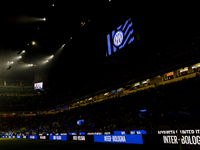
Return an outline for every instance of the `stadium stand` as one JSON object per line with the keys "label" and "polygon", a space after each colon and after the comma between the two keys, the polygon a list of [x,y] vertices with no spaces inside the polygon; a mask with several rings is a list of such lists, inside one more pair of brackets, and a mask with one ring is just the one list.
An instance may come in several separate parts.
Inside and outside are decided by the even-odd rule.
{"label": "stadium stand", "polygon": [[[106,69],[107,74],[102,77],[101,80],[91,83],[89,83],[85,86],[67,92],[68,94],[60,95],[49,93],[39,96],[1,96],[1,117],[0,130],[5,132],[12,131],[16,133],[16,131],[23,131],[52,132],[52,133],[78,130],[83,131],[96,131],[125,130],[125,128],[136,129],[170,129],[179,125],[182,129],[198,127],[199,123],[200,113],[198,110],[198,85],[200,81],[199,70],[195,69],[187,75],[180,73],[176,75],[174,79],[165,79],[162,75],[162,80],[157,85],[149,83],[144,87],[140,84],[139,88],[131,86],[128,87],[119,94],[110,92],[112,89],[116,89],[123,85],[123,86],[137,82],[141,83],[142,80],[180,68],[191,65],[198,62],[199,56],[199,37],[195,37],[191,41],[187,42],[177,43],[166,48],[166,51],[159,51],[158,55],[152,60],[148,59],[145,55],[146,61],[136,63],[128,65],[122,69],[112,68],[108,65]],[[76,122],[80,119],[85,119],[84,125],[78,126]],[[107,89],[100,93],[95,98],[95,93],[103,89]],[[139,111],[144,109],[147,110],[146,114]],[[3,84],[4,84],[1,80],[1,89],[4,89]],[[11,87],[16,84],[8,83]],[[104,95],[105,92],[109,92],[107,96]],[[55,110],[62,107],[61,111]],[[104,74],[101,72],[100,76]]]}
{"label": "stadium stand", "polygon": [[[182,78],[182,80],[176,81],[164,85],[160,85],[143,90],[138,90],[135,92],[129,93],[125,95],[110,96],[105,100],[98,102],[93,101],[85,106],[80,106],[73,109],[69,109],[52,114],[42,113],[44,114],[14,115],[5,115],[1,117],[1,130],[4,131],[14,131],[12,132],[20,131],[20,128],[25,127],[23,131],[30,131],[51,133],[71,131],[100,131],[123,130],[128,127],[130,129],[147,129],[148,127],[153,130],[162,129],[170,129],[179,125],[183,129],[198,127],[199,123],[200,113],[198,109],[198,85],[200,81],[198,73],[196,77],[185,79],[187,78]],[[84,119],[86,121],[80,127],[75,123],[80,119]],[[147,114],[141,114],[139,110],[147,110]],[[33,107],[37,107],[35,104]]]}

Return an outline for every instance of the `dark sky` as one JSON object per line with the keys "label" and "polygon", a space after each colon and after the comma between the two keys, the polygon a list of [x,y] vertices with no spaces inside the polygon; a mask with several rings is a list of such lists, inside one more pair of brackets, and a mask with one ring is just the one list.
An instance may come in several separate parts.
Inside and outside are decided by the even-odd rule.
{"label": "dark sky", "polygon": [[[83,57],[88,58],[89,49],[91,49],[92,42],[89,40],[92,31],[91,24],[93,24],[94,20],[97,20],[99,11],[105,10],[104,8],[108,7],[110,1],[101,1],[97,2],[91,1],[70,1],[64,2],[58,1],[54,2],[49,1],[44,2],[38,1],[18,1],[16,2],[7,2],[1,3],[0,22],[0,49],[1,55],[0,64],[1,62],[0,78],[28,78],[32,78],[33,73],[37,70],[38,66],[27,71],[20,69],[20,65],[13,64],[11,69],[7,71],[5,65],[4,65],[8,60],[12,61],[13,58],[18,56],[17,53],[20,50],[26,50],[26,53],[21,55],[24,57],[20,60],[28,64],[35,64],[39,62],[41,57],[45,62],[45,57],[52,55],[55,55],[59,48],[64,44],[66,44],[62,52],[59,57],[55,57],[54,64],[49,65],[50,63],[41,69],[40,70],[52,68],[52,65],[60,71],[60,66],[68,65],[72,66],[76,66],[74,62],[76,63],[78,59],[83,58]],[[31,45],[31,41],[35,41],[36,45]],[[81,22],[86,23],[81,29]],[[46,18],[46,21],[41,20],[42,18]],[[69,41],[72,36],[74,38],[70,41]]]}
{"label": "dark sky", "polygon": [[[182,3],[178,5],[168,3],[156,4],[151,3],[146,4],[130,1],[123,1],[112,0],[110,3],[109,0],[94,1],[94,0],[85,1],[81,0],[55,1],[39,1],[30,1],[2,2],[0,6],[0,78],[27,78],[32,79],[35,72],[39,70],[51,70],[51,73],[64,76],[75,77],[81,77],[90,74],[89,71],[98,70],[96,63],[104,60],[106,48],[106,35],[115,28],[123,21],[131,17],[133,18],[135,26],[140,29],[141,40],[150,43],[157,44],[162,42],[167,43],[180,38],[184,38],[188,35],[198,34],[199,30],[197,30],[199,26],[198,20],[199,14],[199,10],[186,4],[183,7]],[[20,50],[26,50],[26,53],[22,54],[22,59],[19,59],[16,63],[11,65],[13,67],[9,70],[6,70],[8,66],[7,61],[11,61],[18,56],[17,53]],[[39,64],[52,55],[56,56],[49,62],[39,67]],[[22,68],[20,62],[24,64],[36,64],[36,67]],[[64,44],[66,45],[58,55],[58,50]],[[81,29],[81,22],[85,22],[85,24]],[[31,45],[31,41],[35,41],[36,45]],[[39,20],[46,17],[46,21]],[[73,40],[69,40],[71,36]]]}

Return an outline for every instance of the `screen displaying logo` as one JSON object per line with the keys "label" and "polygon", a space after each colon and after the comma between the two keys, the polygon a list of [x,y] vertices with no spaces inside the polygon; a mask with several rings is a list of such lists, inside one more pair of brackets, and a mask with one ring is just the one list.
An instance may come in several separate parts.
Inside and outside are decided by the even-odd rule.
{"label": "screen displaying logo", "polygon": [[117,29],[112,31],[111,33],[107,35],[107,39],[108,53],[106,54],[110,55],[118,50],[123,48],[125,45],[129,44],[134,41],[133,28],[133,24],[131,20],[131,19],[132,18],[128,19],[125,23],[120,25],[121,26],[117,27]]}
{"label": "screen displaying logo", "polygon": [[123,32],[121,31],[117,31],[114,36],[113,42],[116,47],[118,47],[120,44],[121,46],[121,44],[123,40]]}

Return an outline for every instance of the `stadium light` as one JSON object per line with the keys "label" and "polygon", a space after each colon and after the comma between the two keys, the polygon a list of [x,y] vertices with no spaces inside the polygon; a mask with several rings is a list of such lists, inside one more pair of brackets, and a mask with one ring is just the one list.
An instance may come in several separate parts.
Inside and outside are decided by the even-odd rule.
{"label": "stadium light", "polygon": [[36,44],[35,41],[32,41],[32,45],[35,45]]}
{"label": "stadium light", "polygon": [[53,58],[54,56],[55,55],[51,55],[50,58]]}
{"label": "stadium light", "polygon": [[25,50],[23,50],[22,53],[25,53]]}
{"label": "stadium light", "polygon": [[13,64],[14,62],[13,61],[9,62],[8,60],[8,64]]}

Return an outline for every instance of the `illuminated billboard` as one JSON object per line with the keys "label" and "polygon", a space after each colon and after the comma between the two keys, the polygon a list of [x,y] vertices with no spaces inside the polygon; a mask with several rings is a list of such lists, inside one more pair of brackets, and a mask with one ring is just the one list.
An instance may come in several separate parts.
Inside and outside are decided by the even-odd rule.
{"label": "illuminated billboard", "polygon": [[40,83],[34,83],[34,90],[41,89],[43,89],[43,82],[38,82]]}
{"label": "illuminated billboard", "polygon": [[128,44],[132,43],[134,40],[134,35],[133,24],[131,18],[129,19],[124,23],[120,25],[121,26],[117,27],[117,29],[112,31],[111,33],[107,35],[107,44],[108,48],[107,55],[111,55],[112,54],[120,49],[121,49]]}
{"label": "illuminated billboard", "polygon": [[140,135],[94,135],[94,142],[98,142],[113,143],[122,143],[137,144],[143,144],[143,141],[141,133]]}

